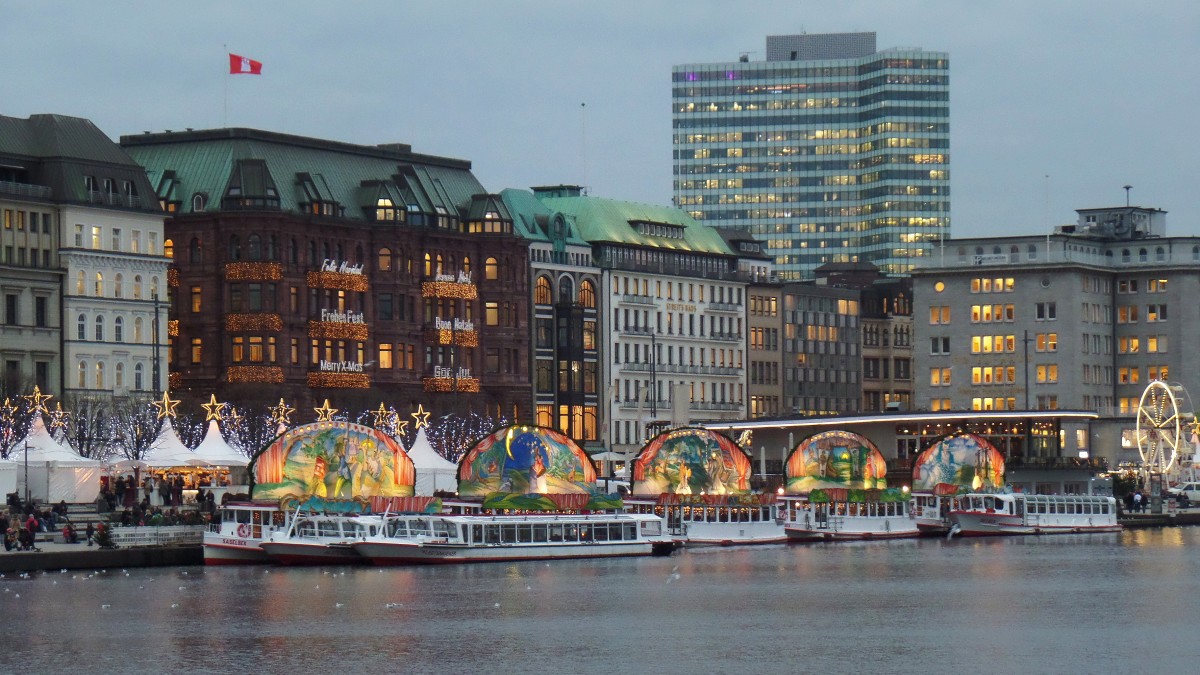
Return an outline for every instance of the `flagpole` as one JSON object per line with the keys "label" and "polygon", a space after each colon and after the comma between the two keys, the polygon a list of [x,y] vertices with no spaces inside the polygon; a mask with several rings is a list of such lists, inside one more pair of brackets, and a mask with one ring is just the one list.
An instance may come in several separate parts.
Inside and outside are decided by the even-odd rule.
{"label": "flagpole", "polygon": [[[228,88],[229,75],[227,71],[223,78],[223,109],[222,128],[228,127],[227,120]],[[223,48],[225,51],[225,57],[228,61],[228,50],[227,45],[223,44]]]}

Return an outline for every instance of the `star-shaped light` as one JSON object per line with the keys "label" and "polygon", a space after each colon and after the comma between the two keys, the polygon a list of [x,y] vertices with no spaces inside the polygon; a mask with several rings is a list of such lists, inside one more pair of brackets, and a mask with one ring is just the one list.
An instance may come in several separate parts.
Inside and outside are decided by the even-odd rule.
{"label": "star-shaped light", "polygon": [[271,417],[271,421],[277,425],[288,425],[290,416],[294,412],[294,408],[289,407],[282,397],[276,406],[269,408]]}
{"label": "star-shaped light", "polygon": [[372,412],[374,419],[374,426],[377,428],[382,428],[386,426],[392,415],[392,413],[385,408],[383,403],[381,401],[379,408]]}
{"label": "star-shaped light", "polygon": [[230,426],[236,426],[240,424],[243,419],[237,409],[231,406],[230,405],[230,410],[227,415],[226,420]]}
{"label": "star-shaped light", "polygon": [[68,424],[70,413],[63,410],[60,403],[56,403],[56,407],[54,411],[50,413],[50,422],[49,427],[51,431],[54,431],[66,428]]}
{"label": "star-shaped light", "polygon": [[212,420],[221,421],[222,419],[222,410],[225,404],[216,400],[215,394],[210,394],[210,401],[207,403],[201,404],[206,412],[205,423]]}
{"label": "star-shaped light", "polygon": [[157,409],[157,419],[162,419],[166,417],[175,418],[176,414],[175,408],[179,405],[180,400],[171,399],[169,395],[169,391],[164,391],[162,399],[151,404]]}
{"label": "star-shaped light", "polygon": [[331,422],[333,414],[337,413],[338,409],[330,407],[329,400],[325,399],[322,407],[318,408],[314,408],[314,410],[317,414],[317,422]]}
{"label": "star-shaped light", "polygon": [[397,412],[394,422],[395,428],[396,430],[394,436],[402,436],[406,431],[407,427],[411,422],[405,421],[400,421]]}
{"label": "star-shaped light", "polygon": [[2,407],[0,405],[0,417],[7,421],[11,421],[11,420],[17,411],[17,407],[11,404],[10,399],[6,398]]}
{"label": "star-shaped light", "polygon": [[423,410],[423,404],[419,404],[417,412],[411,413],[411,415],[416,420],[415,429],[418,430],[424,427],[428,427],[429,425],[428,419],[431,413]]}
{"label": "star-shaped light", "polygon": [[30,402],[32,412],[37,413],[45,413],[49,411],[47,407],[49,400],[54,397],[51,395],[43,395],[40,391],[40,387],[35,384],[33,394],[22,396]]}

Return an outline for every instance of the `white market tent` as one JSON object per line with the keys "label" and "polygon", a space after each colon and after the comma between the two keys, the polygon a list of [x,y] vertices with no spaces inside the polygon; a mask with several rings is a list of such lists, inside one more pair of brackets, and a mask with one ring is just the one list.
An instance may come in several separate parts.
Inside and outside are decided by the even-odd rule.
{"label": "white market tent", "polygon": [[37,414],[26,438],[18,442],[9,456],[17,465],[17,489],[24,497],[27,465],[30,496],[42,502],[55,503],[62,501],[70,503],[82,503],[94,501],[99,493],[103,462],[85,458],[55,441],[47,430],[41,415]]}
{"label": "white market tent", "polygon": [[438,454],[432,447],[423,428],[418,431],[412,447],[407,451],[414,464],[415,474],[415,494],[419,496],[431,496],[437,491],[457,492],[458,487],[457,476],[458,466]]}
{"label": "white market tent", "polygon": [[7,495],[17,491],[17,466],[15,462],[5,459],[0,458],[0,495]]}
{"label": "white market tent", "polygon": [[216,420],[210,420],[206,433],[200,444],[196,447],[192,454],[191,465],[230,467],[244,467],[248,465],[249,458],[229,445],[223,437]]}
{"label": "white market tent", "polygon": [[187,466],[194,457],[194,453],[181,442],[169,416],[164,421],[157,437],[141,460],[144,465],[153,468],[165,468]]}

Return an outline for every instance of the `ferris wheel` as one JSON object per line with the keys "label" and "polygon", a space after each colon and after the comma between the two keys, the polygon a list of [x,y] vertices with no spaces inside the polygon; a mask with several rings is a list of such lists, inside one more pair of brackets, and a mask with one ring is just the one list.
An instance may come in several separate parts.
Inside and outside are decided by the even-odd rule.
{"label": "ferris wheel", "polygon": [[1153,473],[1168,473],[1174,468],[1181,455],[1190,454],[1188,438],[1195,417],[1189,395],[1182,385],[1160,381],[1152,381],[1141,396],[1138,408],[1136,430],[1136,439],[1144,470]]}

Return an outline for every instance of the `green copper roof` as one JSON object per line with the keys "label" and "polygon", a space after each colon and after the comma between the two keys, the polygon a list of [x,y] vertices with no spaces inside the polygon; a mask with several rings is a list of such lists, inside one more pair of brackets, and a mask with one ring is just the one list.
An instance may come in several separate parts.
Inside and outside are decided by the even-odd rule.
{"label": "green copper roof", "polygon": [[564,244],[585,246],[589,243],[580,237],[573,217],[554,211],[540,200],[529,190],[510,189],[501,190],[500,195],[513,218],[514,232],[527,239],[535,241],[551,241],[551,229],[556,220],[561,223],[560,230]]}
{"label": "green copper roof", "polygon": [[249,129],[220,129],[212,130],[126,136],[120,139],[126,151],[145,167],[161,198],[179,202],[181,214],[191,212],[193,194],[207,194],[206,211],[219,211],[235,172],[244,178],[256,173],[247,169],[247,161],[265,165],[266,179],[252,181],[276,187],[280,210],[295,212],[311,201],[314,190],[322,201],[338,202],[348,218],[364,218],[363,208],[372,207],[380,194],[403,200],[397,207],[412,205],[424,213],[434,213],[441,207],[454,216],[464,216],[474,196],[485,192],[465,161],[413,153],[406,145],[364,146]]}
{"label": "green copper roof", "polygon": [[[585,196],[553,196],[539,195],[538,199],[549,209],[573,216],[581,237],[592,244],[607,243],[660,248],[718,255],[732,255],[733,253],[715,228],[701,224],[680,209]],[[670,231],[682,233],[681,237],[647,234],[638,230],[637,223],[661,224],[675,227]]]}

